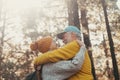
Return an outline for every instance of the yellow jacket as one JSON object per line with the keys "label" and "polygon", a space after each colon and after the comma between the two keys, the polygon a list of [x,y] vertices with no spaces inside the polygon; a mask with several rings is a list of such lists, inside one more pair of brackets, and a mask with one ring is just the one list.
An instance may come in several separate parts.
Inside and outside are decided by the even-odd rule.
{"label": "yellow jacket", "polygon": [[[47,63],[52,62],[57,62],[63,60],[67,60],[73,58],[79,50],[80,46],[79,45],[76,41],[72,41],[74,42],[71,42],[65,45],[64,47],[56,49],[56,50],[51,51],[47,52],[42,55],[41,55],[34,60],[34,64],[38,65]],[[89,56],[88,57],[88,52],[86,51],[85,55],[85,59],[81,68],[78,72],[69,78],[68,80],[93,80],[93,77],[91,71],[91,64]]]}

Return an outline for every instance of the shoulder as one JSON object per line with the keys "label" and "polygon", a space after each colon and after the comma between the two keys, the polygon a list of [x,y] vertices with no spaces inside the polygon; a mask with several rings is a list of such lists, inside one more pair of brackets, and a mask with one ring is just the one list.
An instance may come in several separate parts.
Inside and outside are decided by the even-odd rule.
{"label": "shoulder", "polygon": [[72,47],[73,49],[73,45],[75,47],[80,47],[76,40],[75,40],[71,42],[70,42],[63,46],[64,47]]}

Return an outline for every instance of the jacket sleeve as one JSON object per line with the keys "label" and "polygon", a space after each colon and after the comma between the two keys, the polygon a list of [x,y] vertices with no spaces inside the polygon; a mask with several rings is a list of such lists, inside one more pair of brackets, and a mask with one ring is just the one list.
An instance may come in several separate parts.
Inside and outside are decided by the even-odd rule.
{"label": "jacket sleeve", "polygon": [[63,60],[67,60],[73,58],[79,50],[80,46],[79,45],[76,41],[72,41],[74,42],[71,42],[67,44],[61,48],[55,49],[57,50],[50,51],[39,56],[34,60],[34,64],[37,65],[43,64],[51,62],[57,62]]}
{"label": "jacket sleeve", "polygon": [[[46,69],[46,65],[43,66],[43,70],[44,68],[43,72],[47,69],[51,69],[49,70],[52,71],[53,74],[54,72],[56,77],[59,76],[59,80],[64,80],[75,74],[80,70],[82,65],[84,61],[86,49],[84,46],[82,46],[79,51],[75,56],[73,59],[74,60],[69,60],[65,61],[67,60],[56,62],[57,63],[53,63],[49,64],[51,65],[47,64],[47,68]],[[42,75],[47,75],[45,73]]]}
{"label": "jacket sleeve", "polygon": [[65,79],[71,76],[80,70],[82,65],[84,61],[86,50],[87,49],[83,46],[82,46],[79,51],[72,60],[62,61],[56,63],[53,65],[57,68],[54,68],[54,72],[55,70],[57,74],[58,72],[59,74],[61,77],[61,78]]}

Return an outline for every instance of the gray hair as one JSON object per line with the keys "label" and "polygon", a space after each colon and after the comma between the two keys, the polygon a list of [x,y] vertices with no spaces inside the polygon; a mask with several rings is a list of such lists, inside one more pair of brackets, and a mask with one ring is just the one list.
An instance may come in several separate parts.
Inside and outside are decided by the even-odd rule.
{"label": "gray hair", "polygon": [[[81,33],[73,32],[79,40],[83,40],[82,39]],[[72,32],[67,32],[70,33]]]}
{"label": "gray hair", "polygon": [[80,40],[82,39],[81,34],[82,33],[75,33],[77,38]]}

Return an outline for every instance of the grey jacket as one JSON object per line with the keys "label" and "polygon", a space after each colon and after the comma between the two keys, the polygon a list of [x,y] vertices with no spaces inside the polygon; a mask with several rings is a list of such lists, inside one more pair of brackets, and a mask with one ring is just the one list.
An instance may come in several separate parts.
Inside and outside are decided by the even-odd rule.
{"label": "grey jacket", "polygon": [[81,69],[81,67],[84,61],[84,57],[86,49],[84,46],[82,46],[79,51],[72,60],[62,61],[61,61],[54,63],[48,63],[44,65],[43,64],[42,73],[42,79],[45,80],[64,80],[68,78],[74,74]]}

